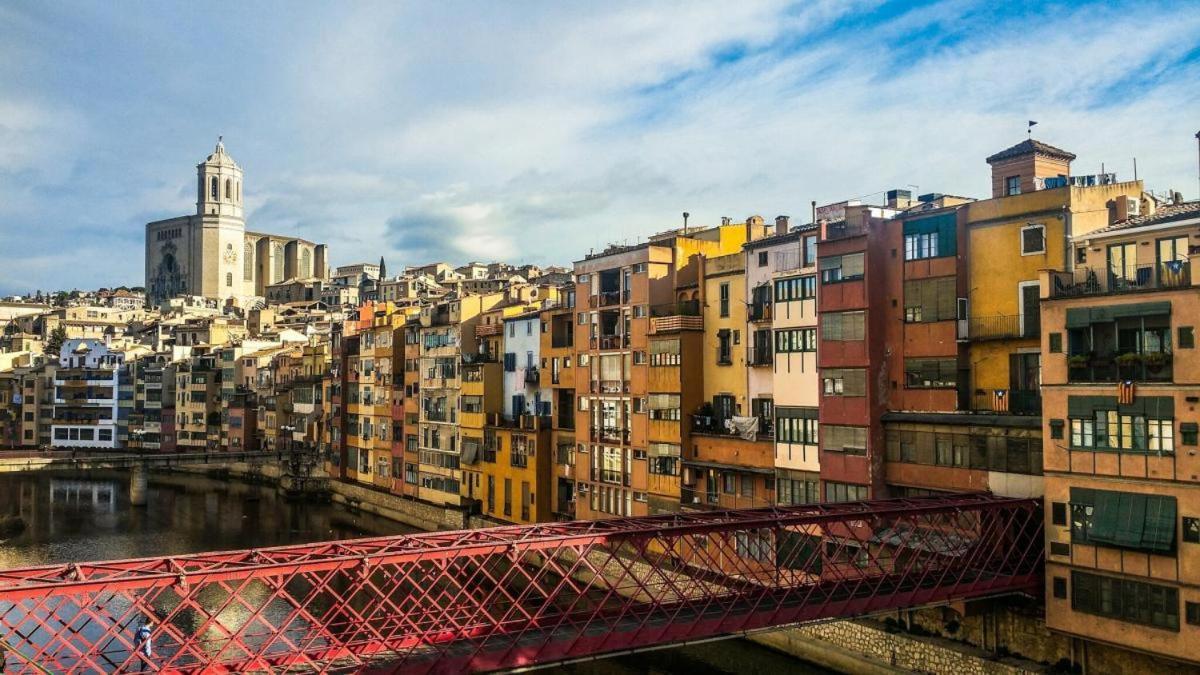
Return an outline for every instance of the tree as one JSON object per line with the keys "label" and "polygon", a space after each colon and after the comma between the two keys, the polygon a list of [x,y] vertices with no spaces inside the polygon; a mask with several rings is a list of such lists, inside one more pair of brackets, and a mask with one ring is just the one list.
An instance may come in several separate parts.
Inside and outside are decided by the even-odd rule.
{"label": "tree", "polygon": [[55,327],[51,332],[46,342],[45,346],[44,353],[55,358],[59,356],[63,344],[67,338],[67,333],[64,327],[60,325]]}

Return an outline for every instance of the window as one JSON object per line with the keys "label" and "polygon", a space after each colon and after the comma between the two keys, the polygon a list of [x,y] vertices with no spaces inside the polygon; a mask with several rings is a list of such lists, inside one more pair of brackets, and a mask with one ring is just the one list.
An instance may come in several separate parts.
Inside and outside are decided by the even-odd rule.
{"label": "window", "polygon": [[681,450],[679,445],[664,443],[657,443],[651,442],[648,448],[648,473],[655,475],[678,476]]}
{"label": "window", "polygon": [[1170,555],[1175,549],[1176,501],[1174,497],[1072,487],[1070,493],[1071,521],[1071,540],[1075,543],[1130,549]]}
{"label": "window", "polygon": [[1072,609],[1085,613],[1175,631],[1179,630],[1179,603],[1178,590],[1171,587],[1125,579],[1074,571],[1071,576],[1072,594]]}
{"label": "window", "polygon": [[775,331],[775,353],[816,352],[816,328],[795,328],[793,329],[783,329]]}
{"label": "window", "polygon": [[938,253],[938,239],[939,233],[935,231],[922,233],[906,234],[904,238],[905,250],[905,260],[907,261],[937,257]]}
{"label": "window", "polygon": [[866,384],[866,369],[822,369],[822,393],[826,396],[865,396]]}
{"label": "window", "polygon": [[953,276],[930,279],[910,280],[904,282],[905,322],[930,322],[957,319],[957,303],[956,280]]}
{"label": "window", "polygon": [[1049,424],[1051,433],[1050,436],[1053,439],[1063,439],[1064,431],[1065,424],[1064,420],[1058,419],[1050,419]]}
{"label": "window", "polygon": [[1021,193],[1020,180],[1020,176],[1010,176],[1005,178],[1005,190],[1004,194],[1007,196],[1017,195]]}
{"label": "window", "polygon": [[730,309],[729,305],[730,299],[730,284],[726,282],[719,285],[719,299],[720,303],[719,307],[720,313],[720,317],[730,317]]}
{"label": "window", "polygon": [[739,531],[735,533],[735,548],[737,556],[759,562],[768,563],[773,561],[775,552],[770,530],[751,530],[749,531]]}
{"label": "window", "polygon": [[650,366],[676,366],[680,365],[680,339],[659,340],[650,341]]}
{"label": "window", "polygon": [[868,499],[868,490],[867,486],[844,483],[825,481],[825,501],[830,502],[838,502],[861,501]]}
{"label": "window", "polygon": [[865,311],[851,311],[847,312],[831,312],[820,314],[821,339],[831,341],[852,341],[863,340],[865,336]]}
{"label": "window", "polygon": [[809,267],[816,263],[817,259],[817,241],[818,239],[816,235],[808,235],[804,237],[804,266]]}
{"label": "window", "polygon": [[1177,331],[1178,335],[1177,343],[1180,349],[1193,349],[1195,344],[1194,332],[1192,326],[1180,326]]}
{"label": "window", "polygon": [[861,280],[864,275],[864,253],[855,253],[823,258],[819,261],[819,266],[822,283],[835,283],[844,281]]}
{"label": "window", "polygon": [[722,472],[721,476],[722,484],[722,492],[732,495],[736,493],[737,479],[737,475],[731,472]]}
{"label": "window", "polygon": [[1053,597],[1060,599],[1066,599],[1067,595],[1067,581],[1065,577],[1053,577],[1052,582],[1052,587]]}
{"label": "window", "polygon": [[814,473],[808,474],[801,474],[797,472],[790,472],[787,476],[781,476],[776,480],[777,494],[777,502],[781,505],[796,505],[820,502],[819,481],[819,474]]}
{"label": "window", "polygon": [[1022,255],[1041,254],[1046,252],[1046,246],[1044,230],[1044,225],[1040,224],[1031,224],[1021,228],[1021,247]]}
{"label": "window", "polygon": [[679,421],[681,418],[680,407],[680,394],[650,394],[646,397],[649,419],[653,420],[672,421]]}
{"label": "window", "polygon": [[838,452],[851,455],[865,455],[867,443],[867,428],[859,427],[824,424],[821,429],[821,450],[828,452]]}
{"label": "window", "polygon": [[1067,526],[1067,504],[1060,502],[1054,502],[1052,505],[1052,524],[1059,526]]}
{"label": "window", "polygon": [[776,419],[776,440],[780,443],[792,443],[810,445],[816,445],[818,441],[818,410],[814,408],[797,408],[777,407],[775,411]]}
{"label": "window", "polygon": [[1169,454],[1173,453],[1175,445],[1173,419],[1148,419],[1145,415],[1120,412],[1116,410],[1095,410],[1090,417],[1075,417],[1070,420],[1071,435],[1070,442],[1072,448],[1115,451],[1119,452]]}
{"label": "window", "polygon": [[769,251],[760,251],[757,255],[758,267],[766,267],[769,263]]}
{"label": "window", "polygon": [[1187,625],[1200,625],[1200,603],[1185,601],[1185,613]]}
{"label": "window", "polygon": [[1188,517],[1182,518],[1182,540],[1186,543],[1200,543],[1200,518]]}
{"label": "window", "polygon": [[225,285],[228,287],[232,287],[233,283],[233,277],[232,273],[226,273],[225,278]]}
{"label": "window", "polygon": [[1048,335],[1049,349],[1049,353],[1062,353],[1062,333],[1057,332],[1053,332]]}
{"label": "window", "polygon": [[905,387],[910,388],[941,388],[956,387],[957,360],[953,358],[905,358]]}
{"label": "window", "polygon": [[731,348],[731,332],[727,329],[720,329],[717,335],[718,340],[717,361],[717,365],[732,365]]}
{"label": "window", "polygon": [[815,298],[815,275],[807,275],[778,279],[774,281],[775,302],[787,302]]}

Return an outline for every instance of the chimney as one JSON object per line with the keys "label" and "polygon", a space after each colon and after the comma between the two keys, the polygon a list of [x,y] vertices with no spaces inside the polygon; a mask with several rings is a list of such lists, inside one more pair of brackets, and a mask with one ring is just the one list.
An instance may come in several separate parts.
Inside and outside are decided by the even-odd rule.
{"label": "chimney", "polygon": [[781,235],[786,234],[789,230],[789,217],[785,215],[780,215],[775,218],[775,235]]}
{"label": "chimney", "polygon": [[721,219],[721,225],[724,226],[728,225],[732,222],[730,217],[722,216]]}

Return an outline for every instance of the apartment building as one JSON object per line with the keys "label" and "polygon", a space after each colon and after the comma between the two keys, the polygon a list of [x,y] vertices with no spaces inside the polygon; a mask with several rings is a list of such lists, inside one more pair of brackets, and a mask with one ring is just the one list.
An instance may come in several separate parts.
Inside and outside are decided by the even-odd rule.
{"label": "apartment building", "polygon": [[541,355],[540,386],[550,402],[551,429],[549,450],[555,453],[549,485],[540,487],[544,491],[549,489],[551,509],[555,518],[570,521],[575,518],[575,464],[576,456],[575,401],[576,391],[574,355],[575,319],[575,292],[573,286],[559,291],[560,302],[540,313],[541,330],[539,351]]}
{"label": "apartment building", "polygon": [[817,233],[815,224],[801,225],[792,230],[787,216],[778,216],[774,235],[745,243],[747,323],[747,395],[757,406],[761,420],[772,419],[769,428],[760,423],[760,430],[771,433],[774,440],[775,497],[778,504],[793,505],[820,501],[818,434],[819,379],[815,351],[804,347],[814,343],[817,326]]}
{"label": "apartment building", "polygon": [[197,347],[190,359],[177,362],[174,367],[175,385],[175,441],[178,452],[202,452],[218,450],[221,428],[221,370],[215,353]]}
{"label": "apartment building", "polygon": [[[725,255],[699,258],[699,309],[703,325],[701,350],[695,354],[684,352],[683,368],[698,367],[702,374],[700,407],[684,423],[691,423],[690,450],[684,462],[683,502],[683,507],[750,508],[775,503],[774,485],[773,398],[762,396],[752,399],[748,395],[748,381],[751,346],[748,341],[749,316],[746,295],[746,253],[740,249]],[[762,230],[763,218],[755,216],[747,220],[747,227]],[[698,364],[688,356],[698,357]]]}
{"label": "apartment building", "polygon": [[[680,293],[698,277],[699,255],[718,256],[738,252],[746,241],[767,234],[729,221],[718,227],[673,230],[651,237],[647,243],[631,246],[614,246],[575,263],[576,287],[575,361],[576,373],[576,515],[581,518],[598,518],[610,515],[642,515],[679,510],[680,470],[690,426],[681,428],[683,395],[698,392],[695,368],[681,368],[685,343],[699,352],[703,327],[696,305],[680,304]],[[652,335],[657,349],[667,350],[660,360],[665,371],[652,372],[651,347]],[[673,337],[686,325],[688,336]]]}
{"label": "apartment building", "polygon": [[[408,318],[403,328],[403,359],[404,369],[402,385],[404,392],[401,411],[403,422],[402,437],[393,439],[393,455],[402,457],[403,469],[401,491],[403,495],[415,498],[419,496],[419,460],[418,441],[420,430],[420,369],[421,335],[419,316]],[[403,443],[398,453],[396,446],[396,442]]]}
{"label": "apartment building", "polygon": [[435,503],[462,505],[460,460],[461,439],[458,420],[461,391],[460,361],[468,360],[480,352],[475,332],[481,316],[506,300],[506,294],[497,294],[457,297],[422,306],[420,317],[420,415],[418,441],[418,477],[421,498]]}
{"label": "apartment building", "polygon": [[[1052,630],[1093,643],[1166,657],[1200,669],[1200,658],[1192,647],[1200,623],[1200,466],[1197,462],[1200,360],[1195,347],[1196,332],[1200,238],[1200,202],[1158,205],[1149,197],[1127,197],[1111,203],[1113,224],[1070,237],[1066,251],[1074,269],[1043,272],[1040,277],[1042,373],[1047,551],[1046,625]],[[1152,669],[1155,662],[1143,661],[1135,668]]]}
{"label": "apartment building", "polygon": [[133,403],[128,419],[128,436],[127,447],[134,450],[155,451],[161,450],[162,440],[164,377],[168,363],[166,354],[149,354],[128,363],[129,376],[134,385]]}
{"label": "apartment building", "polygon": [[121,384],[129,382],[128,372],[124,367],[126,354],[109,348],[102,340],[88,338],[76,338],[63,341],[58,360],[58,367],[53,376],[53,413],[51,430],[53,446],[65,448],[100,448],[113,449],[119,447],[118,428],[121,413],[119,401]]}

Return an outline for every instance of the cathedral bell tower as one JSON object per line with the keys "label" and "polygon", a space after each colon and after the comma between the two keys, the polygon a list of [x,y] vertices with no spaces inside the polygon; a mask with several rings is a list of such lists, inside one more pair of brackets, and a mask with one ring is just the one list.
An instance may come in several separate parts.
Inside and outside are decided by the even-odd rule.
{"label": "cathedral bell tower", "polygon": [[242,181],[243,172],[231,156],[226,153],[221,137],[219,137],[214,152],[207,157],[205,161],[197,165],[198,183],[197,214],[201,216],[212,215],[232,217],[243,220]]}

